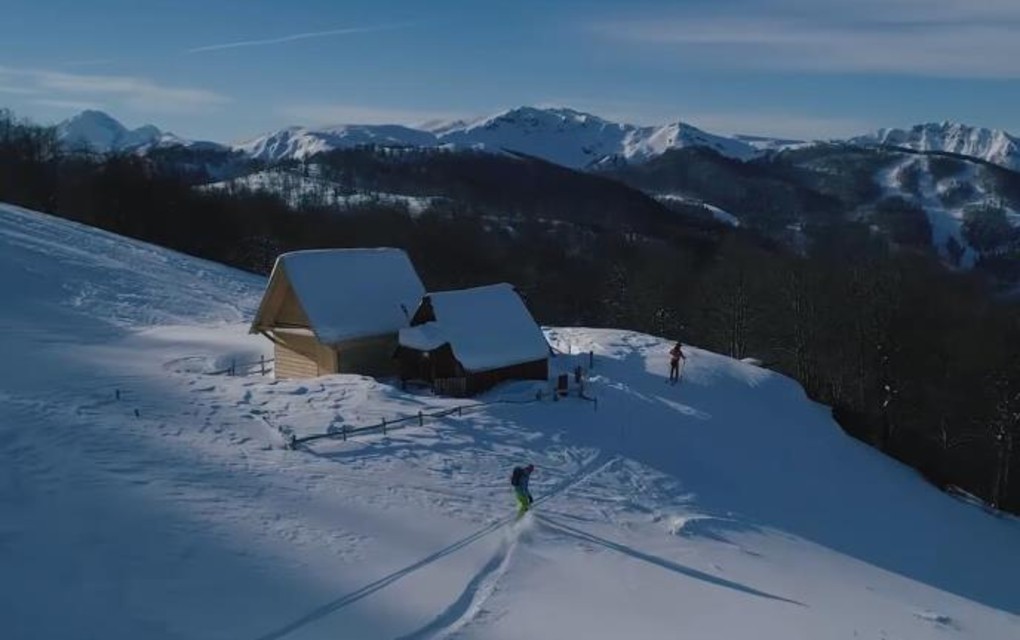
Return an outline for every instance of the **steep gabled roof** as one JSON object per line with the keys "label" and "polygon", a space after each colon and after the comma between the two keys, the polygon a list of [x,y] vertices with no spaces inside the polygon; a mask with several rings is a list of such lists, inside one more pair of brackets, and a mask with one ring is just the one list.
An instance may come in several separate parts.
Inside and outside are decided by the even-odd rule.
{"label": "steep gabled roof", "polygon": [[544,335],[514,288],[508,283],[428,294],[425,298],[431,305],[436,320],[400,330],[400,346],[423,351],[430,351],[444,344],[449,344],[456,358],[467,371],[477,372],[500,368],[547,358],[549,353],[549,347]]}
{"label": "steep gabled roof", "polygon": [[251,328],[253,333],[285,325],[277,320],[288,296],[287,287],[298,302],[309,327],[319,341],[326,344],[396,332],[409,324],[409,317],[424,295],[424,288],[406,252],[393,248],[333,249],[300,251],[283,254],[277,258],[269,283]]}

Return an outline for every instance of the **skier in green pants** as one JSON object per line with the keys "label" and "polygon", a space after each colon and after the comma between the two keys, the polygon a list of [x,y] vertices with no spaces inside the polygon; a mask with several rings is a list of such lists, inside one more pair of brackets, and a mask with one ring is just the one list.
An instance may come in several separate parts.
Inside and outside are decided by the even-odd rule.
{"label": "skier in green pants", "polygon": [[522,516],[530,507],[533,502],[533,498],[529,490],[528,485],[531,473],[534,471],[534,464],[529,464],[524,467],[514,467],[511,478],[511,485],[514,487],[515,495],[519,505],[518,516]]}

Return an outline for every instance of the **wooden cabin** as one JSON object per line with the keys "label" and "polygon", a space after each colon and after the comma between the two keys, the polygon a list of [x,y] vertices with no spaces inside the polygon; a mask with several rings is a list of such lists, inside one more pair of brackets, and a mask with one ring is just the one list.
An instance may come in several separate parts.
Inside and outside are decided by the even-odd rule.
{"label": "wooden cabin", "polygon": [[425,290],[409,258],[402,250],[392,248],[338,249],[300,251],[279,255],[249,332],[263,334],[274,343],[275,373],[276,378],[302,378],[337,373],[351,373],[375,376],[394,375],[397,371],[393,355],[398,343],[398,330],[409,326],[411,314],[418,305]]}
{"label": "wooden cabin", "polygon": [[542,331],[513,287],[506,283],[467,289],[426,294],[416,308],[409,327],[401,330],[396,354],[402,379],[423,381],[431,385],[436,392],[456,396],[474,395],[507,380],[547,380],[548,374],[549,346]]}

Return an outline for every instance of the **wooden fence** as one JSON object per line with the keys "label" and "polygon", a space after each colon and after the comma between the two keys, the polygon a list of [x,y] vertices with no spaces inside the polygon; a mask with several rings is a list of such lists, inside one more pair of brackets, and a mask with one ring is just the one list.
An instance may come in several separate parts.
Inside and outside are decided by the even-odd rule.
{"label": "wooden fence", "polygon": [[208,375],[226,375],[230,376],[258,374],[264,376],[272,372],[273,368],[274,359],[261,356],[258,361],[246,362],[238,362],[233,358],[229,367],[221,370],[209,372]]}
{"label": "wooden fence", "polygon": [[[429,413],[419,411],[415,414],[395,417],[389,419],[383,418],[379,423],[356,427],[351,427],[343,424],[338,428],[333,427],[322,433],[298,437],[294,433],[287,434],[283,433],[288,449],[295,449],[298,445],[323,439],[341,439],[345,441],[350,437],[373,433],[386,434],[390,431],[413,426],[424,426],[425,422],[439,419],[454,415],[460,416],[489,406],[515,404],[519,405],[536,403],[550,397],[555,401],[567,395],[554,388],[553,392],[539,390],[534,398],[513,400],[507,399],[471,403],[448,408]],[[585,401],[592,402],[595,410],[598,410],[598,399],[584,394],[583,388],[580,388],[576,397]]]}

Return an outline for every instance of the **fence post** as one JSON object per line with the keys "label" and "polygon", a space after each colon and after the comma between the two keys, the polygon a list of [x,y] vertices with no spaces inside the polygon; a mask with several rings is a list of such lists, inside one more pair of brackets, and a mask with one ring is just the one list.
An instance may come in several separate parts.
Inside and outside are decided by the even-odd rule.
{"label": "fence post", "polygon": [[347,432],[346,434],[347,429],[346,424],[342,424],[342,440],[345,441],[347,440]]}
{"label": "fence post", "polygon": [[231,376],[235,376],[236,374],[236,358],[232,358],[231,365],[229,372],[230,377]]}
{"label": "fence post", "polygon": [[265,358],[264,354],[260,356],[260,366],[261,374],[262,376],[266,375],[265,362]]}
{"label": "fence post", "polygon": [[387,423],[385,418],[383,418],[382,421],[382,431],[385,436],[387,433]]}
{"label": "fence post", "polygon": [[592,348],[589,353],[589,369],[593,369],[594,367],[594,353]]}
{"label": "fence post", "polygon": [[422,410],[418,410],[418,418],[419,426],[423,426],[424,420],[424,418]]}
{"label": "fence post", "polygon": [[119,401],[121,397],[121,393],[119,389],[115,389],[115,399]]}

